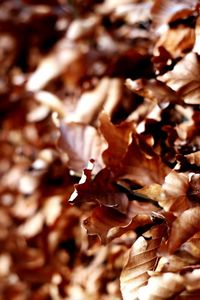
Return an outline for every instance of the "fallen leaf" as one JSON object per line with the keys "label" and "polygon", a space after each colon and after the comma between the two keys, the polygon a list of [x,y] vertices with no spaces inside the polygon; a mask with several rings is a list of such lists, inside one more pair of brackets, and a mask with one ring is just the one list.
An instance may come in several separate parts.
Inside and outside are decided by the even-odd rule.
{"label": "fallen leaf", "polygon": [[138,293],[140,288],[146,284],[149,278],[148,271],[156,269],[155,268],[158,260],[157,253],[159,247],[165,230],[165,226],[161,225],[160,227],[156,226],[151,229],[149,234],[149,238],[145,239],[145,237],[141,236],[135,241],[129,253],[128,260],[123,269],[120,278],[120,282],[122,294],[124,300],[137,299],[139,295]]}
{"label": "fallen leaf", "polygon": [[172,226],[168,242],[168,249],[169,253],[173,253],[185,242],[190,238],[192,238],[194,234],[200,231],[200,209],[199,207],[195,207],[184,211],[172,224]]}

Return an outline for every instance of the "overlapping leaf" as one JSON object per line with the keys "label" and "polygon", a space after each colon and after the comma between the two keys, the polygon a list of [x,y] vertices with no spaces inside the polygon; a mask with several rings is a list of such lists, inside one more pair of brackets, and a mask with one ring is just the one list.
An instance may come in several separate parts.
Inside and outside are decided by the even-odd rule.
{"label": "overlapping leaf", "polygon": [[159,81],[160,80],[164,82],[170,87],[174,90],[178,92],[178,95],[184,99],[185,103],[192,104],[200,104],[199,97],[200,89],[199,76],[200,78],[199,65],[199,58],[198,54],[194,53],[190,52],[192,53],[187,54],[183,59],[176,64],[172,71],[170,71],[159,77]]}
{"label": "overlapping leaf", "polygon": [[121,274],[120,280],[122,295],[124,300],[133,299],[138,299],[139,293],[139,288],[143,286],[147,283],[149,277],[148,272],[155,269],[158,260],[157,253],[158,249],[160,246],[165,230],[165,226],[163,225],[154,227],[150,230],[150,236],[146,238],[142,236],[137,239],[133,245],[130,251],[127,263],[125,265]]}

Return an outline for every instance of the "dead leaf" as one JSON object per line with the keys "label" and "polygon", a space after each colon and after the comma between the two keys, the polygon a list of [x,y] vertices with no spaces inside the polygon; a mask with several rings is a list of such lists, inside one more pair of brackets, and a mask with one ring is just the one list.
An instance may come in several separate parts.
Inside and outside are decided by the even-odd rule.
{"label": "dead leaf", "polygon": [[182,97],[187,104],[200,104],[199,96],[200,90],[200,84],[199,80],[200,76],[199,65],[199,56],[195,53],[190,53],[188,54],[181,60],[176,64],[172,71],[170,71],[161,76],[158,77],[158,79],[166,83],[167,85],[178,93],[179,97]]}
{"label": "dead leaf", "polygon": [[145,239],[145,237],[141,236],[135,241],[129,253],[128,260],[123,269],[120,278],[120,282],[122,294],[124,300],[137,299],[139,295],[138,293],[139,289],[147,283],[149,276],[148,271],[155,269],[158,259],[157,255],[157,251],[160,245],[163,235],[165,226],[158,226],[160,227],[155,226],[150,230],[150,234],[149,239]]}
{"label": "dead leaf", "polygon": [[102,160],[101,155],[106,146],[103,139],[95,128],[91,126],[79,123],[65,123],[61,121],[60,126],[60,136],[58,142],[59,147],[68,155],[68,164],[69,168],[80,174],[86,166],[90,159],[94,159],[96,161],[95,166],[95,172],[96,172],[103,168],[104,165]]}
{"label": "dead leaf", "polygon": [[199,207],[195,207],[184,211],[173,223],[172,226],[168,242],[168,249],[169,253],[173,253],[185,242],[190,238],[192,238],[194,234],[200,231],[200,209]]}

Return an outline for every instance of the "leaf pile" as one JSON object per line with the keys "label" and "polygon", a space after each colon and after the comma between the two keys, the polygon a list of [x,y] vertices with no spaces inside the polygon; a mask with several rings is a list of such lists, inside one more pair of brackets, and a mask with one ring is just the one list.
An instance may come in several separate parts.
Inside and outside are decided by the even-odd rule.
{"label": "leaf pile", "polygon": [[3,0],[0,5],[0,115],[0,142],[0,300],[75,300],[156,300],[160,299],[191,300],[200,299],[200,89],[200,4],[198,0],[156,0],[152,1],[122,0],[71,1],[55,0]]}

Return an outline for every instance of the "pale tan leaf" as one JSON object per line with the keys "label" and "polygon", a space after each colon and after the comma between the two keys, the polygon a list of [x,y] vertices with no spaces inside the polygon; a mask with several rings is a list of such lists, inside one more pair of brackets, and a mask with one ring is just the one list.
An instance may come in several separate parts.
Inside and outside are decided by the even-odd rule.
{"label": "pale tan leaf", "polygon": [[69,69],[71,65],[72,64],[76,63],[80,58],[82,54],[81,53],[80,49],[69,44],[66,40],[67,39],[62,39],[64,40],[59,41],[52,51],[45,57],[43,58],[37,68],[31,75],[26,85],[26,90],[34,92],[38,91],[44,87],[48,82]]}
{"label": "pale tan leaf", "polygon": [[187,194],[189,186],[189,179],[187,175],[183,173],[179,173],[174,170],[172,170],[165,178],[165,180],[162,186],[162,190],[161,192],[159,204],[167,211],[172,211],[176,214],[178,214],[182,212],[190,207],[190,205]]}
{"label": "pale tan leaf", "polygon": [[186,290],[190,292],[197,291],[195,290],[200,290],[200,269],[196,269],[191,272],[187,272],[184,276],[184,283],[186,287]]}
{"label": "pale tan leaf", "polygon": [[183,59],[176,64],[172,71],[170,71],[161,76],[158,77],[158,79],[164,82],[171,88],[177,92],[178,92],[178,95],[184,99],[185,103],[192,104],[200,104],[200,68],[199,56],[195,53],[190,52],[192,53],[187,54]]}
{"label": "pale tan leaf", "polygon": [[170,88],[162,82],[159,81],[154,79],[149,80],[143,79],[139,79],[135,80],[127,79],[126,82],[126,86],[133,92],[149,100],[159,104],[162,105],[162,103],[176,103],[180,102],[175,92]]}
{"label": "pale tan leaf", "polygon": [[197,152],[194,152],[190,154],[184,156],[189,163],[193,165],[197,165],[195,166],[200,167],[200,151],[195,151]]}
{"label": "pale tan leaf", "polygon": [[98,13],[107,14],[112,12],[112,11],[116,9],[120,6],[125,4],[133,2],[130,0],[105,0],[103,3],[97,6],[97,11]]}
{"label": "pale tan leaf", "polygon": [[38,234],[42,229],[44,222],[44,216],[42,212],[40,211],[31,217],[27,219],[27,221],[22,224],[18,227],[18,230],[19,234],[27,238],[31,238]]}
{"label": "pale tan leaf", "polygon": [[86,18],[81,18],[73,20],[70,25],[67,32],[67,38],[70,40],[76,40],[82,38],[89,35],[94,32],[94,30],[99,22],[99,18],[98,15],[91,15]]}
{"label": "pale tan leaf", "polygon": [[174,296],[178,294],[183,290],[184,290],[184,282],[182,276],[178,274],[167,272],[169,273],[158,274],[157,276],[153,276],[148,280],[148,284],[145,286],[140,288],[138,295],[139,293],[138,299],[141,300],[158,300],[169,299]]}
{"label": "pale tan leaf", "polygon": [[123,82],[121,79],[117,78],[112,78],[110,81],[110,83],[106,100],[103,106],[104,111],[110,116],[114,111],[122,96],[122,88]]}
{"label": "pale tan leaf", "polygon": [[35,93],[35,98],[38,102],[42,104],[53,111],[54,111],[58,112],[60,116],[64,117],[65,115],[65,107],[61,100],[55,95],[49,92],[45,91],[39,91]]}
{"label": "pale tan leaf", "polygon": [[110,84],[110,79],[107,77],[105,77],[100,80],[95,88],[89,91],[84,92],[81,96],[76,107],[75,111],[74,111],[66,116],[66,121],[69,122],[80,122],[86,124],[87,124],[91,123],[98,114],[99,112],[103,107],[103,105],[106,99]]}

